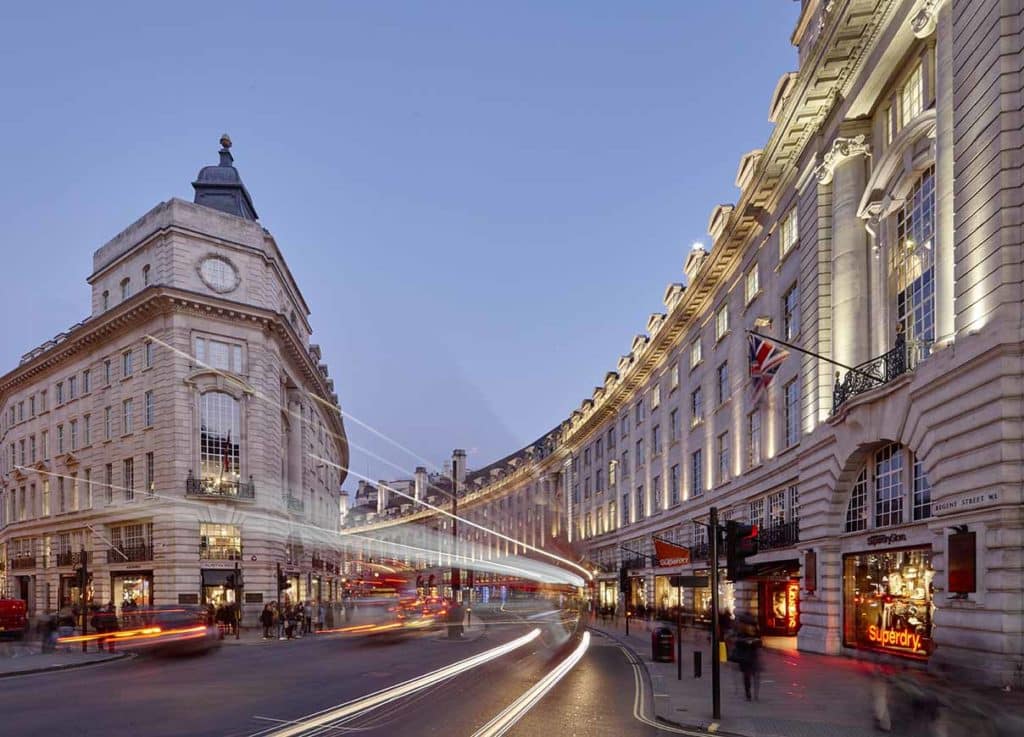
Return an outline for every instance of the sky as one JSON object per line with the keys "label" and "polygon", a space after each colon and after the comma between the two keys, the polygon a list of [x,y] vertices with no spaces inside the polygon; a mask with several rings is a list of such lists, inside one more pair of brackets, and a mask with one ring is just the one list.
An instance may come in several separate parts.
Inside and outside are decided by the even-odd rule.
{"label": "sky", "polygon": [[801,5],[793,0],[504,2],[367,2],[241,3],[6,3],[0,11],[0,270],[5,276],[0,294],[0,374],[14,368],[22,354],[88,315],[92,252],[155,205],[172,197],[191,200],[197,170],[217,161],[218,138],[229,132],[235,161],[265,227],[273,233],[311,309],[311,322],[339,395],[352,448],[350,489],[359,478],[406,478],[417,464],[438,469],[456,446],[467,449],[469,467],[480,467],[529,443],[567,418],[615,366],[661,302],[666,284],[683,280],[682,265],[693,242],[704,241],[712,207],[738,199],[734,180],[740,156],[767,141],[769,99],[780,75],[797,67],[796,51],[789,41]]}

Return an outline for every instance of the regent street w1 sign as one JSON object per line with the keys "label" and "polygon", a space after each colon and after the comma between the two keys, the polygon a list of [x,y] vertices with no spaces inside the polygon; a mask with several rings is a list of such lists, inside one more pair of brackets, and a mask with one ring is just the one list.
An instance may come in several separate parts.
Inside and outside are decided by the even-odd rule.
{"label": "regent street w1 sign", "polygon": [[658,567],[674,567],[689,564],[691,560],[690,549],[657,537],[653,537],[656,558]]}

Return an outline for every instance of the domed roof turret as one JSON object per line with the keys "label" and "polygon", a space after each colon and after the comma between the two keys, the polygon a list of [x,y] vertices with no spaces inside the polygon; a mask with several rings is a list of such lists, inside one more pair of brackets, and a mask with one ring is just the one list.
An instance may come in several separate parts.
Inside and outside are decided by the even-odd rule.
{"label": "domed roof turret", "polygon": [[220,159],[218,165],[202,167],[196,181],[191,184],[195,190],[194,203],[253,221],[258,218],[250,196],[233,164],[233,157],[230,151],[232,143],[226,132],[220,139],[221,148],[219,152]]}

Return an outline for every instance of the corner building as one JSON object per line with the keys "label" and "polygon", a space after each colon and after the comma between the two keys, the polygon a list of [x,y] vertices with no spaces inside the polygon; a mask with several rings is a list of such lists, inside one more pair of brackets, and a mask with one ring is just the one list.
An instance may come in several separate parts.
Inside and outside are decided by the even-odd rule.
{"label": "corner building", "polygon": [[[792,40],[799,50],[799,69],[780,77],[767,112],[775,127],[765,146],[739,158],[736,203],[714,207],[708,226],[712,244],[688,255],[684,282],[668,285],[660,311],[577,410],[543,440],[468,478],[466,514],[481,506],[486,524],[516,537],[538,525],[538,510],[557,507],[564,525],[557,532],[599,571],[593,595],[600,604],[668,610],[680,603],[689,617],[706,619],[710,590],[684,589],[681,603],[666,574],[708,571],[708,509],[760,526],[754,578],[722,587],[724,605],[757,617],[764,632],[791,637],[801,650],[871,659],[908,658],[963,670],[976,681],[1020,685],[1024,596],[1022,493],[1022,365],[1021,112],[1024,4],[1016,0],[805,0]],[[757,404],[751,393],[747,330],[797,345]],[[691,564],[663,570],[650,566],[653,534],[689,547]]]}
{"label": "corner building", "polygon": [[[171,199],[155,207],[94,253],[90,316],[23,356],[18,366],[0,377],[0,593],[26,600],[33,616],[82,600],[76,568],[84,551],[89,577],[85,597],[98,605],[221,603],[242,595],[245,619],[251,623],[264,602],[278,598],[277,566],[291,579],[290,598],[340,599],[340,566],[330,543],[340,524],[340,489],[349,452],[332,380],[311,335],[308,308],[272,235],[259,224],[252,199],[241,181],[225,135],[218,165],[203,168],[194,184],[195,202]],[[236,592],[230,584],[237,566],[245,589]]]}

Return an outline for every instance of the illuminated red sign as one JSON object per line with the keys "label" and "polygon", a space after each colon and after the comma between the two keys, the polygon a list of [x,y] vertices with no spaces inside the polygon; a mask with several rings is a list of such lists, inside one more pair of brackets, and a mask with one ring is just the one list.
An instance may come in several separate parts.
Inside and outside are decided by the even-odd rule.
{"label": "illuminated red sign", "polygon": [[787,588],[787,629],[791,632],[796,633],[798,625],[798,605],[799,585],[795,582],[790,582]]}
{"label": "illuminated red sign", "polygon": [[917,633],[907,630],[891,630],[872,625],[868,627],[868,639],[875,644],[883,647],[899,649],[909,649],[919,653],[922,649],[923,636]]}

